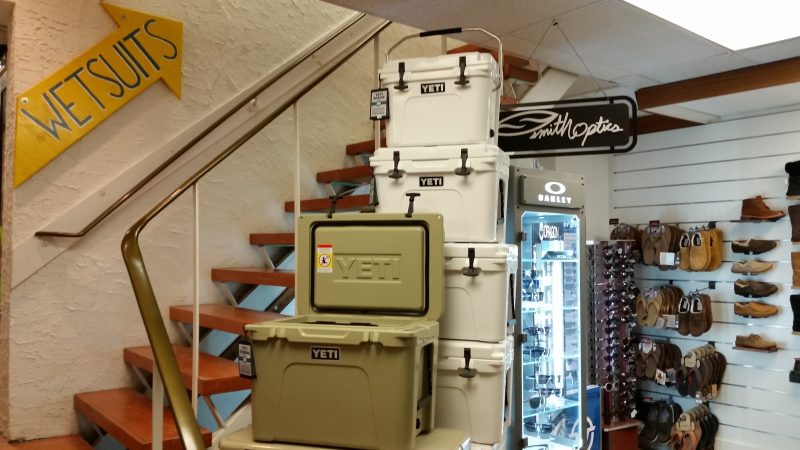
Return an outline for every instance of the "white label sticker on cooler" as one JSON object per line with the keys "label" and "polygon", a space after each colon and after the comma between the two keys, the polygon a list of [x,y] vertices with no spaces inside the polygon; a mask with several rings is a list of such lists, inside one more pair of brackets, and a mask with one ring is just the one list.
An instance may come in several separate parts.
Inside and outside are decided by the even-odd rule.
{"label": "white label sticker on cooler", "polygon": [[317,273],[333,273],[333,259],[334,258],[332,245],[328,244],[318,244],[316,250],[316,269]]}

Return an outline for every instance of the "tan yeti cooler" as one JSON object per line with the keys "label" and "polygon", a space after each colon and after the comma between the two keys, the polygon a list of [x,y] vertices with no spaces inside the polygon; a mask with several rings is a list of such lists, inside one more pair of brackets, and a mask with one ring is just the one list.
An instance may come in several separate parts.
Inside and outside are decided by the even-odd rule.
{"label": "tan yeti cooler", "polygon": [[[438,428],[430,432],[418,436],[414,450],[471,450],[472,446],[469,435],[464,430],[456,430]],[[220,442],[220,450],[327,450],[322,447],[276,443],[268,443],[256,442],[253,438],[252,428],[245,428],[223,438]]]}
{"label": "tan yeti cooler", "polygon": [[245,326],[253,346],[255,376],[252,393],[253,437],[258,442],[275,442],[360,449],[411,450],[415,448],[417,435],[433,429],[437,360],[438,321],[443,308],[443,220],[440,214],[417,214],[409,218],[401,214],[337,214],[331,219],[318,215],[302,215],[299,220],[297,255],[297,317]]}

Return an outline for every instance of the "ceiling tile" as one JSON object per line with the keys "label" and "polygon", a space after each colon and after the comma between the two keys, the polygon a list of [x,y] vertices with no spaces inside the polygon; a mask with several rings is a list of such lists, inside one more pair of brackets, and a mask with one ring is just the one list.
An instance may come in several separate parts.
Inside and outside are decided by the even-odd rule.
{"label": "ceiling tile", "polygon": [[710,98],[691,102],[681,103],[681,106],[717,115],[722,117],[742,114],[748,112],[765,110],[800,104],[800,83],[789,84]]}
{"label": "ceiling tile", "polygon": [[641,74],[654,79],[657,79],[663,83],[673,82],[732,70],[753,65],[752,61],[734,52],[727,52],[710,56],[698,60],[661,67],[656,72],[645,71]]}
{"label": "ceiling tile", "polygon": [[766,45],[744,50],[737,52],[742,56],[747,58],[755,63],[764,63],[771,62],[794,57],[800,55],[800,37]]}

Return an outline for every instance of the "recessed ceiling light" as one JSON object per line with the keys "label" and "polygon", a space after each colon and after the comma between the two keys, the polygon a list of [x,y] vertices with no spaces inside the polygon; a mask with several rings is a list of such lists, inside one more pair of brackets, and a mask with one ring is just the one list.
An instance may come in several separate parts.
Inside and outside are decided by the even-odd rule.
{"label": "recessed ceiling light", "polygon": [[741,0],[626,0],[624,1],[667,20],[679,26],[735,51],[784,40],[800,36],[800,27],[797,22],[800,15],[800,2],[796,0],[769,0],[765,1]]}

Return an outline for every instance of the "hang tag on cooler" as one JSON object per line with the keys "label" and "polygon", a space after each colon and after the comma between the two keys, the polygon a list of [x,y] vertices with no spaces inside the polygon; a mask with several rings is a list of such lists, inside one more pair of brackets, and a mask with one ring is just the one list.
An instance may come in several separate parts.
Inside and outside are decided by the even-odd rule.
{"label": "hang tag on cooler", "polygon": [[389,104],[388,102],[389,92],[388,88],[384,88],[380,89],[375,89],[371,90],[370,111],[370,119],[374,121],[376,120],[389,119]]}
{"label": "hang tag on cooler", "polygon": [[253,358],[252,345],[250,342],[240,342],[238,345],[238,364],[240,377],[251,379],[256,378],[255,369]]}

